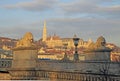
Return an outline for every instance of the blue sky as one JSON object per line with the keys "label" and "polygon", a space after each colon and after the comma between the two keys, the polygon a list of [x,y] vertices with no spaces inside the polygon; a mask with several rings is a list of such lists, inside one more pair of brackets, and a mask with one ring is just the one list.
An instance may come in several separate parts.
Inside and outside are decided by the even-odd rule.
{"label": "blue sky", "polygon": [[22,37],[25,33],[26,32],[32,32],[36,40],[40,39],[42,37],[42,33],[43,25],[44,20],[46,20],[47,24],[48,35],[53,35],[54,33],[60,36],[61,37],[73,37],[74,34],[77,34],[77,36],[85,40],[88,40],[90,37],[94,42],[101,35],[105,37],[107,42],[115,43],[116,45],[120,46],[120,36],[119,38],[120,32],[120,0],[3,0],[1,1],[0,2],[0,28],[1,28],[0,32],[0,36],[10,37],[11,38],[16,38],[18,39]]}

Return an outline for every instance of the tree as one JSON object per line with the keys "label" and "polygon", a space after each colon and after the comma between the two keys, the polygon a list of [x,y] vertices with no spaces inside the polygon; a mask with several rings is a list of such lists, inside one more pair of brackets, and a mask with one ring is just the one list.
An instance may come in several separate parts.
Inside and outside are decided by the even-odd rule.
{"label": "tree", "polygon": [[99,67],[99,72],[104,78],[104,80],[102,79],[101,81],[109,81],[110,79],[109,74],[110,76],[110,63],[112,62],[103,62]]}

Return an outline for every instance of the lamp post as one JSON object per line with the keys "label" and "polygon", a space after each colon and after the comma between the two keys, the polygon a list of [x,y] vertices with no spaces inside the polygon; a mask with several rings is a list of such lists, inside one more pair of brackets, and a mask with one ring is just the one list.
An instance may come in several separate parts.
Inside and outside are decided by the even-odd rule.
{"label": "lamp post", "polygon": [[74,35],[73,39],[75,48],[74,59],[74,61],[79,61],[79,57],[77,48],[79,40],[80,39],[76,37],[78,36]]}

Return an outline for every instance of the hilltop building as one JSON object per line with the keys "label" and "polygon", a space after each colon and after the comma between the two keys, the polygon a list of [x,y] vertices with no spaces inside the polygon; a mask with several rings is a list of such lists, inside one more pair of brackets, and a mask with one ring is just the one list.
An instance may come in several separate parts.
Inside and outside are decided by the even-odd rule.
{"label": "hilltop building", "polygon": [[[69,45],[66,47],[70,48],[73,48],[74,46],[73,39],[71,38],[61,38],[55,34],[52,36],[47,36],[47,32],[46,21],[44,21],[44,24],[42,36],[42,41],[45,42],[49,49],[50,48],[58,48],[63,47],[64,43],[67,43]],[[81,38],[78,45],[80,45],[77,47],[81,48],[79,47],[83,48],[87,48],[89,45],[90,44],[93,42],[90,38],[88,41],[85,41],[82,39]]]}
{"label": "hilltop building", "polygon": [[[51,36],[46,35],[48,34],[46,25],[46,21],[44,21],[44,25],[43,30],[41,42],[45,42],[43,43],[48,47],[46,48],[43,47],[41,50],[40,48],[38,56],[40,59],[40,57],[45,58],[49,58],[48,56],[52,57],[51,56],[52,54],[55,58],[51,57],[54,59],[62,59],[62,58],[64,55],[65,50],[64,48],[64,44],[67,44],[67,54],[70,54],[67,56],[71,59],[73,59],[72,56],[73,58],[74,45],[73,38],[62,38],[59,36],[55,34]],[[80,58],[84,60],[86,59],[90,60],[89,59],[92,55],[94,53],[92,52],[91,51],[92,54],[88,53],[87,52],[86,57],[85,59],[84,50],[85,50],[89,48],[93,49],[91,48],[93,48],[92,45],[95,44],[90,38],[88,41],[84,41],[84,40],[80,38],[78,45],[78,49],[79,47],[78,51],[80,55],[81,53],[81,57]],[[104,44],[107,45],[105,46],[111,49],[112,49],[116,50],[113,48],[115,48],[114,44],[108,43]],[[111,57],[110,57],[112,61],[115,61],[116,57],[115,59],[116,55],[115,54],[117,53],[113,52],[115,53],[111,52]],[[98,38],[98,40],[105,41],[104,36],[103,38],[102,36]],[[120,55],[117,54],[117,57],[120,56]],[[61,58],[56,58],[58,57],[59,57]],[[44,54],[43,52],[44,50]],[[46,55],[47,54],[49,55]]]}
{"label": "hilltop building", "polygon": [[16,39],[13,39],[5,37],[0,37],[0,49],[8,50],[12,50],[10,49],[13,48],[15,45],[17,41]]}

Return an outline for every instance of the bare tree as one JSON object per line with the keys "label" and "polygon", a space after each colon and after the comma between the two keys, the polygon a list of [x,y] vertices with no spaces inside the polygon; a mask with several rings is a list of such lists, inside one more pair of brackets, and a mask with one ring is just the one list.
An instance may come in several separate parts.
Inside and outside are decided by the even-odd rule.
{"label": "bare tree", "polygon": [[[104,62],[99,66],[99,70],[98,68],[100,74],[104,77],[102,78],[98,78],[102,81],[110,81],[110,76],[109,78],[110,72],[110,62]],[[104,79],[103,80],[103,78],[104,78]]]}

